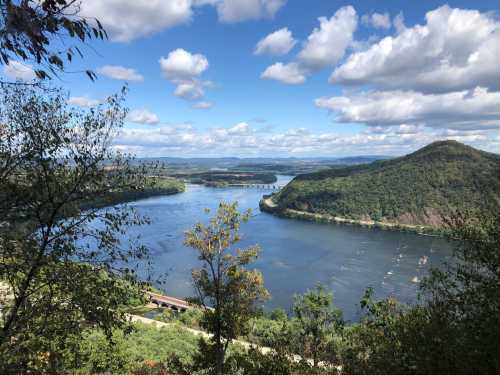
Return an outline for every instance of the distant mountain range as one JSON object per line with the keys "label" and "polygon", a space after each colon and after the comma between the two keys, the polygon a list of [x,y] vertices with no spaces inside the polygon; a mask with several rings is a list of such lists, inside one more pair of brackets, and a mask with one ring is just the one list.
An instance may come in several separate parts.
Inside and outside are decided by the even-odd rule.
{"label": "distant mountain range", "polygon": [[271,198],[274,211],[284,213],[292,211],[331,216],[363,221],[373,221],[397,224],[439,227],[443,225],[443,217],[447,217],[455,210],[469,210],[472,214],[480,212],[490,213],[500,211],[500,155],[484,152],[454,141],[443,141],[433,143],[409,155],[393,159],[339,168],[334,168],[297,176],[279,193]]}
{"label": "distant mountain range", "polygon": [[159,163],[165,166],[169,174],[173,175],[181,173],[201,173],[216,170],[238,172],[269,173],[291,175],[296,175],[302,173],[307,173],[333,167],[359,164],[372,162],[376,160],[385,160],[390,157],[384,156],[354,156],[352,157],[337,157],[297,158],[293,157],[287,158],[271,158],[267,157],[245,158],[230,157],[214,158],[202,158],[198,157],[194,158],[169,157],[151,158],[140,158],[135,160],[136,163],[148,162]]}
{"label": "distant mountain range", "polygon": [[301,162],[318,162],[349,165],[372,162],[378,160],[383,160],[390,159],[390,156],[367,155],[367,156],[333,157],[264,157],[164,157],[142,158],[137,158],[136,161],[157,161],[169,164],[184,164],[188,163],[195,164],[206,164],[215,165],[222,164],[226,165],[249,164],[285,164]]}

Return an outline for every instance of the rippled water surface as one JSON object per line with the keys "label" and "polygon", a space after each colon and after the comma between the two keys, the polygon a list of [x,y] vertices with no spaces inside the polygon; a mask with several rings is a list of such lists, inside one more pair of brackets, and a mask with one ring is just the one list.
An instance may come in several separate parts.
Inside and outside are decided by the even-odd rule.
{"label": "rippled water surface", "polygon": [[[190,270],[200,265],[193,250],[183,246],[184,231],[197,222],[207,218],[203,208],[216,208],[220,201],[238,201],[241,209],[254,208],[254,218],[242,227],[244,238],[242,245],[259,244],[263,251],[254,266],[263,272],[266,287],[272,293],[272,299],[266,304],[267,308],[282,307],[288,310],[293,300],[293,294],[302,292],[320,282],[333,290],[336,305],[342,308],[346,319],[355,321],[359,313],[359,301],[366,287],[371,286],[375,289],[376,297],[383,297],[392,295],[405,302],[415,301],[418,287],[418,282],[431,266],[437,266],[451,254],[451,247],[441,238],[343,225],[323,224],[280,218],[259,211],[258,202],[269,190],[254,188],[227,188],[221,189],[190,185],[186,192],[176,195],[151,198],[133,203],[139,212],[152,219],[151,225],[129,231],[130,236],[140,234],[142,242],[151,249],[155,273],[168,272],[166,290],[168,294],[179,297],[192,295]],[[287,181],[287,177],[280,176],[279,184]]]}

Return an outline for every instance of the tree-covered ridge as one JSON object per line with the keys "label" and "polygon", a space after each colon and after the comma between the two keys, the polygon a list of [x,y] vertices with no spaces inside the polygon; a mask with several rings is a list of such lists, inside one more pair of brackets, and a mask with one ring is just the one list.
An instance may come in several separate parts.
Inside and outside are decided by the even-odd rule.
{"label": "tree-covered ridge", "polygon": [[431,144],[411,154],[399,158],[343,168],[327,170],[298,176],[281,191],[274,199],[281,211],[289,209],[342,217],[358,220],[371,220],[413,225],[442,226],[442,216],[448,216],[457,208],[478,212],[491,213],[500,208],[500,155],[480,151],[455,141],[439,141]]}
{"label": "tree-covered ridge", "polygon": [[117,204],[129,202],[156,196],[177,194],[185,191],[185,183],[178,179],[167,177],[146,177],[147,184],[139,189],[121,189],[114,191],[109,191],[105,196],[90,200],[81,205],[83,209],[88,208],[92,208],[112,206]]}
{"label": "tree-covered ridge", "polygon": [[190,173],[180,173],[172,174],[169,176],[196,184],[202,184],[213,187],[222,187],[231,185],[262,184],[272,184],[278,181],[274,173],[261,172],[228,171],[206,171],[208,172]]}

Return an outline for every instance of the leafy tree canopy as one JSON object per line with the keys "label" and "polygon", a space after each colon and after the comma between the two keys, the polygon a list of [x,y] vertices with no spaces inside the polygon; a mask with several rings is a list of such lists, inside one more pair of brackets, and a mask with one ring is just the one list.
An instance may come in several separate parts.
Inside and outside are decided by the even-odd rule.
{"label": "leafy tree canopy", "polygon": [[237,210],[237,204],[221,203],[214,217],[210,219],[208,224],[199,223],[191,230],[186,233],[185,243],[197,251],[199,260],[203,262],[203,268],[193,270],[193,283],[198,295],[197,300],[205,308],[202,326],[213,335],[214,370],[218,375],[223,373],[225,353],[231,341],[248,332],[248,322],[250,318],[258,313],[258,302],[268,298],[268,293],[263,284],[262,274],[256,270],[249,270],[245,268],[258,256],[259,248],[254,246],[243,249],[239,249],[235,247],[241,239],[240,230],[241,223],[247,221],[251,212],[241,213]]}
{"label": "leafy tree canopy", "polygon": [[122,243],[119,239],[128,226],[147,224],[146,218],[137,215],[133,209],[124,205],[100,209],[89,207],[87,203],[95,199],[105,199],[112,191],[141,191],[147,184],[144,166],[132,166],[128,157],[114,151],[111,141],[122,125],[127,111],[122,106],[125,92],[111,97],[103,105],[86,111],[68,107],[65,94],[57,90],[48,92],[34,86],[6,85],[0,92],[0,246],[0,283],[8,292],[0,304],[0,373],[20,373],[57,367],[58,357],[72,341],[67,339],[80,335],[87,326],[101,327],[109,336],[113,327],[125,327],[125,316],[120,307],[141,296],[142,283],[136,282],[135,269],[138,261],[147,257],[147,250],[132,239],[130,243]]}

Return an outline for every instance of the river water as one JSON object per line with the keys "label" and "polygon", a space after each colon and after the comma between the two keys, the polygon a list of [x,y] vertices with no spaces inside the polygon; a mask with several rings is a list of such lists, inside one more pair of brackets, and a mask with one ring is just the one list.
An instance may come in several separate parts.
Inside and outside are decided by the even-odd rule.
{"label": "river water", "polygon": [[[154,274],[168,273],[163,287],[170,296],[183,297],[193,295],[190,276],[192,268],[200,266],[195,251],[183,245],[184,232],[197,222],[206,220],[205,208],[215,209],[220,201],[232,202],[237,200],[241,209],[252,208],[254,217],[242,226],[243,240],[241,246],[256,244],[261,246],[262,252],[254,267],[263,272],[265,284],[273,298],[265,304],[267,309],[281,307],[289,311],[295,293],[301,293],[321,282],[334,292],[334,303],[343,310],[345,319],[350,321],[357,320],[360,314],[359,301],[368,286],[374,287],[376,298],[394,296],[407,304],[416,301],[419,280],[425,275],[430,266],[438,266],[451,255],[451,246],[442,238],[338,224],[324,224],[281,218],[259,211],[258,204],[263,194],[268,194],[269,190],[254,188],[211,188],[189,184],[185,193],[174,195],[150,198],[132,203],[138,211],[153,220],[151,225],[129,229],[127,236],[141,235],[141,240],[151,251]],[[282,184],[290,179],[286,176],[279,176],[278,184]]]}

